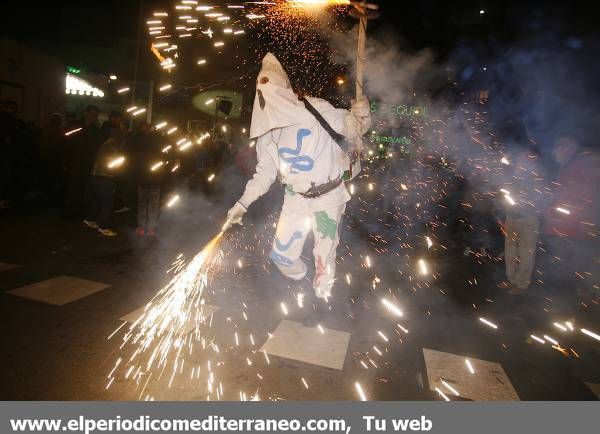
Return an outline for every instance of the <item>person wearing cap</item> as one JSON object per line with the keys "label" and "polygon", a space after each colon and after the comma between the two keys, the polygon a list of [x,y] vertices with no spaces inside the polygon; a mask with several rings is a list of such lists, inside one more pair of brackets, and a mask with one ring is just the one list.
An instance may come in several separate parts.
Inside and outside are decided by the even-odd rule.
{"label": "person wearing cap", "polygon": [[309,299],[304,326],[315,327],[329,309],[328,303],[335,280],[336,252],[339,241],[339,225],[350,196],[344,183],[352,162],[350,156],[361,150],[362,136],[370,126],[370,105],[365,97],[353,102],[351,111],[335,108],[325,100],[311,97],[299,99],[293,90],[286,72],[276,57],[269,52],[264,58],[258,76],[249,137],[256,140],[257,160],[256,173],[248,183],[242,196],[229,211],[224,230],[235,224],[240,224],[249,206],[267,191],[277,178],[283,183],[285,194],[270,257],[283,275],[296,281],[304,279],[307,273],[307,266],[300,256],[309,232],[314,234],[314,250],[315,275],[312,283],[315,297],[308,293]]}

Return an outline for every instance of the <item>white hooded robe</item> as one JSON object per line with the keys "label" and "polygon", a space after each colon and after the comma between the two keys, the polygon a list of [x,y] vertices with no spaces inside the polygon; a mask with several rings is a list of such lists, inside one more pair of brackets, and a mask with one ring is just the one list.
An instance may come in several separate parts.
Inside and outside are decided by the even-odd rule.
{"label": "white hooded robe", "polygon": [[[317,297],[329,298],[334,283],[336,252],[339,241],[339,226],[347,201],[351,198],[343,182],[331,191],[315,198],[306,198],[298,194],[327,182],[340,179],[349,165],[349,158],[294,93],[286,73],[276,58],[270,53],[265,56],[257,81],[257,90],[253,109],[250,136],[256,140],[258,162],[254,176],[247,184],[245,191],[239,201],[246,208],[259,197],[266,193],[277,177],[286,186],[284,201],[271,254],[271,258],[283,274],[295,280],[300,280],[306,275],[307,267],[300,257],[308,232],[313,231],[315,240],[314,250],[316,273],[313,284]],[[349,111],[335,108],[325,100],[314,98],[306,98],[316,108],[337,133],[348,134],[348,125],[352,118]]]}

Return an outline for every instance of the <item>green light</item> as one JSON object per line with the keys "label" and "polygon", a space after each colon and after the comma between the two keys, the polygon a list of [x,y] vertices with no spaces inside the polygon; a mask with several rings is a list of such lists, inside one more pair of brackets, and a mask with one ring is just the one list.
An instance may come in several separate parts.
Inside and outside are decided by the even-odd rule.
{"label": "green light", "polygon": [[427,109],[425,106],[421,106],[401,104],[389,104],[373,101],[370,108],[372,113],[389,114],[397,116],[410,117],[422,117],[427,116]]}
{"label": "green light", "polygon": [[390,136],[378,135],[374,134],[369,137],[371,143],[379,143],[381,149],[383,143],[397,144],[406,145],[410,145],[411,141],[410,137],[406,136]]}
{"label": "green light", "polygon": [[75,74],[79,74],[81,73],[81,69],[70,66],[66,66],[66,70],[68,73]]}

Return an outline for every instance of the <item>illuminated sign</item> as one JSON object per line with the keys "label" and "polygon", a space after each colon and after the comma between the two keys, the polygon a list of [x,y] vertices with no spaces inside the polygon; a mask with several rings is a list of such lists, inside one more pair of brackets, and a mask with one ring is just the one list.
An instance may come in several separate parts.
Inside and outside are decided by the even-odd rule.
{"label": "illuminated sign", "polygon": [[67,72],[71,74],[79,74],[81,73],[81,69],[70,66],[67,66],[66,69]]}
{"label": "illuminated sign", "polygon": [[410,137],[406,136],[391,136],[379,135],[374,133],[369,136],[370,143],[387,143],[391,144],[410,145],[411,141]]}
{"label": "illuminated sign", "polygon": [[104,92],[100,89],[92,86],[84,80],[68,73],[66,75],[66,85],[65,90],[67,94],[76,95],[86,95],[96,97],[104,97]]}
{"label": "illuminated sign", "polygon": [[391,114],[396,116],[413,117],[422,117],[427,116],[427,108],[424,106],[413,105],[399,104],[388,104],[375,101],[370,103],[371,112],[379,114]]}

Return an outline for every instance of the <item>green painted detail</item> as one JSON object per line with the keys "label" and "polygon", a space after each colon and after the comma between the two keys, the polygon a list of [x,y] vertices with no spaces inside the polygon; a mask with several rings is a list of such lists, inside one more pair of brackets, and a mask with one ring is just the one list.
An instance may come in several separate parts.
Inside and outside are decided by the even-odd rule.
{"label": "green painted detail", "polygon": [[351,175],[350,170],[345,170],[343,173],[342,177],[342,181],[349,181],[351,179]]}
{"label": "green painted detail", "polygon": [[295,193],[293,189],[290,184],[285,184],[285,192],[286,194],[295,195]]}
{"label": "green painted detail", "polygon": [[317,230],[322,236],[322,239],[328,237],[332,240],[335,240],[336,235],[337,231],[337,225],[336,221],[330,218],[325,211],[320,211],[315,213],[315,217]]}

